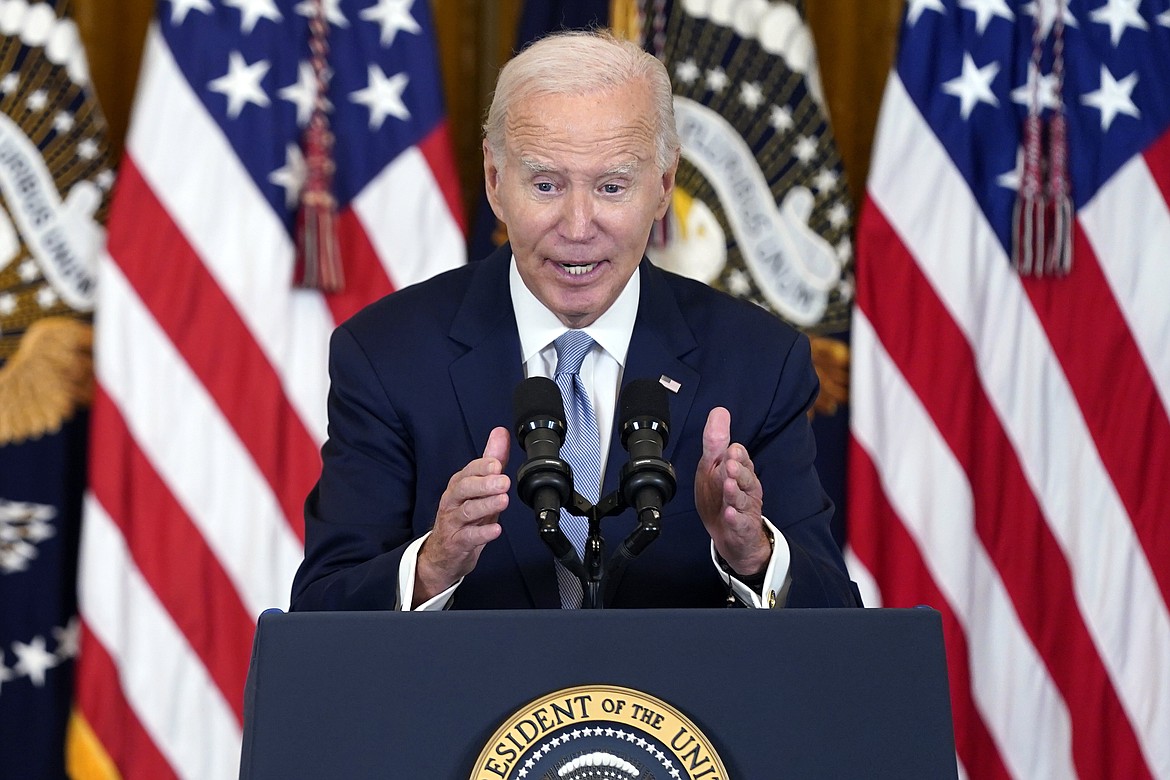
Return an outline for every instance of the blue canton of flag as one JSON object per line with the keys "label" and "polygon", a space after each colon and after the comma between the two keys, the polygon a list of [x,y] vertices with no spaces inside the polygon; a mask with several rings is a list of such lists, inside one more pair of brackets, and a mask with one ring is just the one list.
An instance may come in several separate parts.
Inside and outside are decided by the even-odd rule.
{"label": "blue canton of flag", "polygon": [[[1122,165],[1144,149],[1170,126],[1170,96],[1165,87],[1170,68],[1170,13],[1164,0],[1111,0],[1103,4],[1073,0],[1062,4],[1064,80],[1059,94],[1054,92],[1052,34],[1057,16],[1057,0],[1034,0],[1024,3],[1001,0],[910,0],[900,46],[897,70],[910,95],[964,177],[1003,244],[1010,247],[1011,217],[1021,170],[1022,127],[1034,91],[1045,114],[1061,104],[1068,120],[1069,166],[1076,209],[1083,207]],[[1048,41],[1040,73],[1030,69],[1033,23]]]}
{"label": "blue canton of flag", "polygon": [[[309,58],[307,17],[312,13],[313,0],[226,0],[213,11],[210,0],[173,0],[169,13],[160,8],[163,34],[180,68],[210,114],[223,129],[234,150],[275,210],[284,215],[291,229],[297,195],[304,176],[300,129],[307,124],[317,91]],[[330,52],[330,124],[337,139],[335,189],[340,209],[345,207],[388,163],[425,138],[445,117],[433,39],[419,31],[432,29],[428,3],[381,0],[371,6],[367,0],[325,2]]]}

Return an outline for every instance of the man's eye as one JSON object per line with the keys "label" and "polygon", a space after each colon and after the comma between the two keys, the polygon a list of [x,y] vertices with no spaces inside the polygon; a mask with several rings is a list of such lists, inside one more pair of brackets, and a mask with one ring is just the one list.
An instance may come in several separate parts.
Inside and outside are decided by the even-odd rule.
{"label": "man's eye", "polygon": [[553,187],[552,183],[548,182],[539,182],[534,185],[538,191],[544,193],[549,193],[553,191]]}
{"label": "man's eye", "polygon": [[622,192],[624,188],[622,185],[614,183],[604,184],[602,190],[607,194],[618,194]]}

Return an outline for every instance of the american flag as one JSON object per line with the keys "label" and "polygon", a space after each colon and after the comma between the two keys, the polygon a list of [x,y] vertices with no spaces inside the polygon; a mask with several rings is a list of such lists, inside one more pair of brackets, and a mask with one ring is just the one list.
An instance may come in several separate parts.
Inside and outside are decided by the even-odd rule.
{"label": "american flag", "polygon": [[[967,775],[979,778],[1170,777],[1170,107],[1170,12],[1166,0],[1050,0],[1024,3],[999,0],[911,0],[906,8],[897,60],[885,93],[858,237],[858,295],[852,329],[853,357],[850,537],[853,573],[873,575],[869,604],[934,606],[943,612],[958,756]],[[1012,264],[1013,216],[1021,175],[1022,127],[1031,107],[1052,128],[1056,110],[1066,117],[1073,212],[1071,273],[1038,276],[1021,273]]]}
{"label": "american flag", "polygon": [[[149,31],[135,109],[112,204],[107,252],[100,263],[90,484],[85,506],[79,586],[82,628],[75,736],[76,758],[102,777],[112,763],[123,777],[233,778],[237,773],[242,727],[242,698],[255,620],[265,608],[287,606],[291,579],[303,553],[302,502],[319,472],[319,447],[326,437],[327,341],[334,326],[372,299],[465,261],[464,237],[445,121],[428,1],[417,0],[171,0],[161,3]],[[328,23],[329,123],[336,137],[334,189],[346,290],[331,295],[294,287],[295,217],[306,165],[300,143],[315,100],[317,75],[310,63],[308,18],[320,9]]]}

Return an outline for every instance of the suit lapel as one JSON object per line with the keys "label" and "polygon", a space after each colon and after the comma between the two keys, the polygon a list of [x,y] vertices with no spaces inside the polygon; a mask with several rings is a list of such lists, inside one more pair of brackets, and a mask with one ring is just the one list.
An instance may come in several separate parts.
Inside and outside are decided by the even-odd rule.
{"label": "suit lapel", "polygon": [[[670,414],[669,429],[670,435],[662,454],[668,462],[673,460],[679,437],[691,414],[700,376],[684,359],[697,345],[693,332],[683,316],[678,301],[661,271],[644,259],[641,265],[641,288],[638,312],[623,374],[623,385],[635,379],[648,379],[671,382],[678,392],[668,391]],[[630,458],[620,443],[620,419],[616,420],[606,471],[605,490],[610,491],[620,488],[620,471]],[[609,550],[613,550],[634,530],[636,519],[632,511],[626,511],[620,519],[614,518],[603,523]],[[612,602],[627,569],[623,566],[612,573],[605,589],[607,602]],[[680,500],[689,501],[690,497],[683,496]]]}
{"label": "suit lapel", "polygon": [[451,364],[450,372],[456,394],[472,440],[482,446],[493,428],[500,425],[509,426],[511,419],[511,389],[523,379],[517,329],[508,286],[510,249],[506,246],[480,262],[460,308],[452,323],[450,337],[468,350]]}
{"label": "suit lapel", "polygon": [[[511,429],[513,420],[512,391],[524,378],[517,327],[508,284],[511,249],[507,244],[482,261],[452,324],[450,337],[467,347],[467,352],[450,365],[450,375],[471,440],[482,450],[492,429],[498,425]],[[557,584],[550,554],[539,537],[531,512],[512,490],[508,509],[500,516],[504,539],[492,543],[509,545],[533,602],[539,608],[559,608]],[[526,457],[514,433],[510,429],[511,447],[506,471],[515,483],[515,473]]]}
{"label": "suit lapel", "polygon": [[[671,435],[664,449],[664,456],[669,462],[677,445],[677,433],[682,431],[690,414],[700,378],[698,373],[682,359],[697,346],[692,330],[683,316],[676,297],[670,289],[662,272],[645,259],[641,265],[641,286],[639,308],[623,374],[623,385],[635,379],[672,380],[678,384],[677,392],[668,392],[671,418],[669,428]],[[615,419],[615,430],[612,437],[606,472],[605,490],[613,490],[619,485],[621,467],[628,461],[628,455],[620,444],[620,419]]]}

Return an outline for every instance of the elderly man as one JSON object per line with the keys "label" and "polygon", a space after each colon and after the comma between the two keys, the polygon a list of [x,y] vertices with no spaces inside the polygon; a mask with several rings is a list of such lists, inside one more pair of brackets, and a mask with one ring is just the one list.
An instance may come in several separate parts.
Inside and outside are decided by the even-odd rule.
{"label": "elderly man", "polygon": [[[569,437],[594,442],[594,466],[574,466],[575,489],[592,502],[616,487],[626,456],[614,431],[618,389],[633,379],[654,379],[669,388],[671,432],[664,454],[679,474],[677,495],[665,505],[660,537],[606,584],[605,607],[711,607],[736,602],[755,607],[857,605],[857,596],[829,530],[832,507],[814,471],[814,441],[805,413],[818,392],[807,339],[750,304],[656,268],[643,258],[652,224],[667,209],[679,156],[669,79],[661,63],[632,44],[593,32],[556,34],[532,44],[502,69],[485,128],[484,167],[488,200],[507,230],[511,243],[484,260],[386,296],[338,328],[331,343],[330,425],[321,478],[306,502],[306,557],[293,585],[293,609],[553,608],[580,604],[580,585],[540,541],[532,512],[515,495],[516,471],[526,456],[510,432],[512,390],[527,377],[571,374],[564,404],[583,407],[585,423],[570,422]],[[636,526],[633,509],[602,522],[607,538],[622,539]]]}

